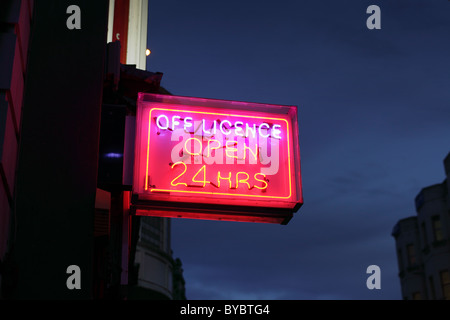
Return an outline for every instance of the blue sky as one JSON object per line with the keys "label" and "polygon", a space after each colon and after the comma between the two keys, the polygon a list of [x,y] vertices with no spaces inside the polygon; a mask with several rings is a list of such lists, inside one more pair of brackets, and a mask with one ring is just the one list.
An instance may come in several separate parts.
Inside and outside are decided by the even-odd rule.
{"label": "blue sky", "polygon": [[[450,150],[450,2],[445,0],[347,1],[207,1],[150,1],[149,12],[148,47],[153,51],[147,61],[147,70],[163,73],[162,85],[174,95],[292,105],[298,105],[304,204],[287,226],[280,225],[172,219],[172,246],[174,255],[183,261],[187,299],[401,299],[394,238],[389,234],[398,220],[415,214],[414,199],[420,189],[445,180],[443,160]],[[373,263],[381,267],[381,290],[368,290],[366,268]],[[373,3],[381,8],[381,30],[368,30],[366,8]]]}

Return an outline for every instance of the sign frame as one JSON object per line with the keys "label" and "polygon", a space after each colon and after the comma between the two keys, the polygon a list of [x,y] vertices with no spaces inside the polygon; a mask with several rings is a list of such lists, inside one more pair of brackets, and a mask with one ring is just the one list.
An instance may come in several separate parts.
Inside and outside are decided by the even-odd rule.
{"label": "sign frame", "polygon": [[[134,166],[131,207],[132,212],[137,215],[199,219],[274,223],[287,224],[303,203],[300,166],[299,136],[297,106],[279,105],[145,93],[139,93],[137,101]],[[176,174],[165,180],[168,171],[183,170],[194,168],[196,172],[191,182],[176,178],[170,181]],[[174,160],[175,143],[181,144],[175,135],[175,131],[184,131],[188,138],[183,138],[185,142],[181,149],[182,161]],[[223,148],[225,163],[217,161],[206,165],[206,151],[209,156],[220,154]],[[265,161],[271,158],[270,166],[264,165],[262,159],[266,147]],[[228,175],[221,176],[220,168],[230,168]],[[220,182],[228,184],[228,189],[220,188]],[[198,175],[203,176],[203,180],[194,180]],[[171,161],[160,160],[168,158],[171,151]],[[207,173],[214,172],[207,181]],[[274,160],[281,162],[273,166]],[[173,149],[165,149],[168,144]],[[167,168],[167,161],[172,169]],[[244,172],[240,168],[248,168]],[[200,130],[202,135],[197,138]],[[232,172],[235,167],[238,172]]]}

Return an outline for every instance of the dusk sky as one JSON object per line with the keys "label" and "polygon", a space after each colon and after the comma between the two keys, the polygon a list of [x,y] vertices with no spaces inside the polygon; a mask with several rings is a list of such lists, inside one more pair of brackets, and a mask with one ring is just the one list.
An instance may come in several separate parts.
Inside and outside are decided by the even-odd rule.
{"label": "dusk sky", "polygon": [[[441,182],[445,179],[443,160],[450,150],[450,0],[343,1],[321,0],[311,1],[263,1],[149,0],[148,46],[152,52],[147,61],[147,70],[164,73],[161,85],[175,95],[298,106],[302,181],[304,204],[287,225],[172,219],[172,254],[183,262],[187,299],[346,299],[402,299],[392,229],[399,219],[415,215],[414,198],[422,188]],[[370,264],[381,267],[381,290],[368,290],[366,269]],[[381,29],[368,30],[366,8],[376,4],[381,10]]]}

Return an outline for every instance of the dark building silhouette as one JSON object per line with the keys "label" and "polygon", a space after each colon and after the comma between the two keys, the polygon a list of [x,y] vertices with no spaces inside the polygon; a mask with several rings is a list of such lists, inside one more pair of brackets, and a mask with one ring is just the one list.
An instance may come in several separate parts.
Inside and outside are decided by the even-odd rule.
{"label": "dark building silhouette", "polygon": [[185,285],[185,281],[183,275],[182,263],[180,259],[176,258],[174,263],[173,278],[174,287],[173,288],[173,299],[176,300],[186,300]]}
{"label": "dark building silhouette", "polygon": [[[111,203],[117,203],[117,206],[111,206],[111,218],[116,217],[115,230],[111,230],[110,236],[116,245],[114,260],[115,266],[112,270],[122,270],[121,274],[111,274],[115,282],[114,287],[122,287],[126,284],[126,294],[128,299],[176,299],[173,293],[174,289],[183,286],[184,280],[175,277],[173,273],[177,266],[172,256],[170,241],[170,218],[133,216],[130,225],[127,217],[130,205],[126,203],[130,196],[134,148],[134,120],[136,112],[136,104],[138,92],[143,92],[171,94],[159,85],[163,74],[137,69],[135,65],[129,65],[119,64],[120,48],[120,42],[113,42],[108,44],[107,58],[108,66],[103,94],[102,123],[100,142],[100,156],[98,180],[98,187],[100,192],[106,192],[111,198]],[[126,260],[119,253],[130,235],[130,255]],[[123,261],[128,261],[130,265],[123,265]],[[105,246],[109,243],[104,241]],[[127,237],[127,228],[129,232]]]}
{"label": "dark building silhouette", "polygon": [[[120,62],[121,41],[107,43],[108,25],[114,25],[109,19],[112,15],[121,21],[122,26],[135,26],[128,45],[143,40],[142,26],[146,24],[146,0],[138,1],[78,0],[75,4],[81,8],[81,29],[71,29],[66,26],[67,8],[75,3],[64,0],[1,0],[0,5],[0,265],[1,298],[13,299],[178,299],[184,291],[184,281],[179,261],[173,259],[170,244],[170,219],[139,217],[130,215],[131,181],[134,128],[133,123],[138,92],[171,94],[160,86],[162,74],[139,69],[128,61],[134,58],[141,65],[145,58],[140,57],[135,46],[128,48],[125,64]],[[81,273],[81,288],[72,290],[66,285],[70,274],[68,266],[79,266]],[[116,4],[121,8],[129,6],[130,20],[119,19],[120,14],[109,14]],[[140,23],[134,23],[130,18],[138,13]]]}
{"label": "dark building silhouette", "polygon": [[[9,263],[11,254],[8,248],[11,244],[12,231],[9,227],[14,224],[13,216],[16,181],[17,160],[21,131],[21,121],[25,81],[28,71],[28,50],[34,7],[34,1],[29,1],[0,1],[0,281],[2,289],[12,287],[15,282],[16,269]],[[13,276],[5,278],[5,273]]]}
{"label": "dark building silhouette", "polygon": [[399,220],[392,231],[392,235],[395,239],[399,270],[399,275],[403,299],[409,299],[450,300],[450,181],[450,152],[444,160],[446,179],[442,182],[422,189],[415,199],[415,204],[417,215]]}

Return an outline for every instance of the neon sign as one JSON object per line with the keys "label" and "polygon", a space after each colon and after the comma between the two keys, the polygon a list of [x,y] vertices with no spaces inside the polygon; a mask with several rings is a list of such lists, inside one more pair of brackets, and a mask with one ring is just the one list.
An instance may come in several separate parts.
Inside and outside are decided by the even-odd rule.
{"label": "neon sign", "polygon": [[297,111],[296,106],[284,106],[149,94],[140,94],[138,101],[135,149],[135,164],[133,182],[134,205],[137,214],[223,220],[286,223],[303,202],[301,188],[298,140]]}

